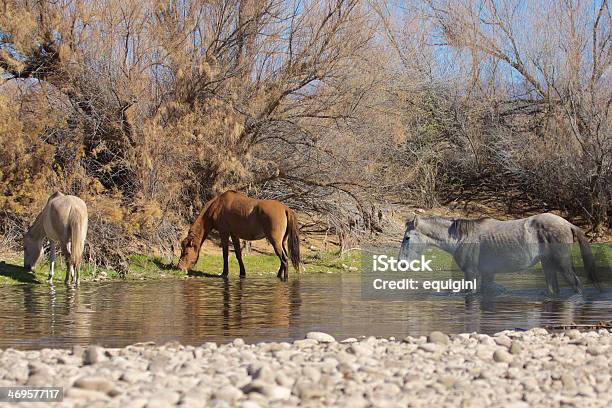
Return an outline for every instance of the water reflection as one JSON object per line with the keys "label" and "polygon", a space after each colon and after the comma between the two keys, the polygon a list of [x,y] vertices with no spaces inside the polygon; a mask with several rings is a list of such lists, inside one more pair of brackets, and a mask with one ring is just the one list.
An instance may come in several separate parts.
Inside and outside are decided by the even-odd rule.
{"label": "water reflection", "polygon": [[274,276],[227,280],[197,277],[188,279],[151,282],[128,282],[84,283],[79,288],[43,285],[0,286],[0,347],[34,348],[57,347],[94,343],[109,346],[121,346],[139,341],[154,341],[158,343],[174,340],[187,344],[199,344],[205,341],[225,342],[239,336],[250,342],[303,338],[308,331],[317,330],[329,332],[339,338],[364,335],[389,336],[422,335],[434,330],[441,330],[451,333],[478,331],[488,333],[517,328],[523,329],[551,324],[590,324],[612,318],[612,289],[602,293],[587,289],[585,300],[568,289],[562,292],[560,298],[550,299],[539,289],[512,290],[500,296],[440,296],[416,301],[362,301],[359,273],[341,274],[307,274],[286,283],[278,281]]}
{"label": "water reflection", "polygon": [[275,280],[241,279],[229,280],[207,282],[188,280],[181,282],[181,293],[184,305],[182,332],[184,337],[195,338],[201,337],[203,332],[212,334],[218,338],[228,337],[235,337],[237,332],[246,336],[252,328],[266,328],[274,331],[277,336],[288,338],[292,335],[290,329],[298,323],[301,303],[300,280],[296,280],[286,283]]}

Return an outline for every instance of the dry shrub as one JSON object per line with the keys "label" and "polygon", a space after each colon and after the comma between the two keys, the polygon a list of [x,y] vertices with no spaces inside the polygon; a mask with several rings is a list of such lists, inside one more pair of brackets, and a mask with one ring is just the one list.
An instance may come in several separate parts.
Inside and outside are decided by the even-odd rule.
{"label": "dry shrub", "polygon": [[[381,230],[385,211],[397,204],[431,207],[459,200],[492,200],[508,203],[519,195],[542,210],[561,209],[597,228],[610,222],[610,112],[609,41],[605,41],[610,18],[600,6],[590,11],[600,16],[585,38],[583,26],[571,31],[571,7],[585,9],[583,4],[545,5],[565,30],[558,35],[537,24],[516,25],[504,2],[414,1],[405,10],[409,21],[399,20],[380,3],[355,0],[290,2],[276,1],[214,0],[166,3],[125,0],[77,1],[12,1],[0,10],[0,143],[0,233],[10,240],[22,233],[53,190],[79,195],[88,202],[91,217],[88,252],[91,262],[126,269],[129,252],[159,252],[168,256],[205,201],[231,187],[254,196],[281,200],[312,218],[308,229],[339,234],[345,249]],[[538,30],[541,48],[518,50],[518,56],[540,57],[560,75],[545,78],[534,64],[525,64],[510,53],[515,27]],[[594,41],[599,60],[591,67],[589,58],[575,59],[576,51],[591,50],[586,41]],[[503,66],[512,66],[525,81],[512,92]],[[436,36],[449,43],[442,58],[431,45]],[[482,12],[502,30],[483,26]],[[564,63],[545,53],[560,48]]]}
{"label": "dry shrub", "polygon": [[28,214],[31,208],[44,200],[47,193],[47,186],[54,181],[54,174],[48,161],[53,157],[55,149],[40,139],[38,133],[42,125],[37,123],[27,129],[20,119],[19,104],[9,103],[10,97],[0,94],[0,143],[3,147],[0,152],[0,211],[20,216]]}

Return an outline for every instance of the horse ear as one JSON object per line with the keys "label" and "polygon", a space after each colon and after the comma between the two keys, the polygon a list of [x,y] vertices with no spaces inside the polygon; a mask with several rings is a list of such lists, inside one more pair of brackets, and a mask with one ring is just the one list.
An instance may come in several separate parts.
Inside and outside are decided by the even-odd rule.
{"label": "horse ear", "polygon": [[419,220],[418,215],[415,214],[413,221],[413,224],[415,228],[417,227],[418,223]]}
{"label": "horse ear", "polygon": [[407,227],[412,223],[414,223],[417,216],[416,213],[413,212],[412,214],[413,214],[412,218],[408,217],[405,222],[405,226]]}

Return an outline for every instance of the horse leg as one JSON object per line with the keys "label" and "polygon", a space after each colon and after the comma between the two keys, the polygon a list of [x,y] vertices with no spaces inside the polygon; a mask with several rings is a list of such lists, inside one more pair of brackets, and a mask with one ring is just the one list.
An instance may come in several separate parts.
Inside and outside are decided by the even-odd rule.
{"label": "horse leg", "polygon": [[56,254],[56,248],[54,242],[50,240],[49,242],[50,248],[50,255],[49,253],[50,261],[50,268],[48,278],[48,282],[52,282],[54,274],[54,269]]}
{"label": "horse leg", "polygon": [[571,254],[568,247],[564,254],[553,260],[561,274],[567,283],[573,288],[575,292],[582,295],[583,291],[582,285],[577,275],[572,263]]}
{"label": "horse leg", "polygon": [[547,292],[551,295],[557,295],[559,292],[559,288],[557,276],[557,268],[554,259],[550,257],[546,256],[541,258],[542,268],[544,275],[547,287]]}
{"label": "horse leg", "polygon": [[288,278],[288,271],[287,273],[288,265],[288,258],[283,250],[280,240],[270,239],[272,245],[276,254],[280,261],[280,266],[277,275],[278,279],[287,280]]}
{"label": "horse leg", "polygon": [[228,276],[229,268],[228,262],[229,250],[229,235],[225,233],[221,233],[221,241],[223,253],[223,271],[221,275],[221,276],[226,277]]}
{"label": "horse leg", "polygon": [[72,277],[73,270],[72,266],[71,257],[70,246],[71,246],[69,242],[65,243],[62,243],[62,252],[66,261],[67,271],[66,269],[65,281],[64,279],[65,284],[69,284]]}
{"label": "horse leg", "polygon": [[288,234],[285,234],[285,235],[282,242],[282,247],[283,255],[285,260],[285,280],[289,279],[288,278],[288,268],[289,254],[287,248],[287,246]]}
{"label": "horse leg", "polygon": [[482,287],[483,279],[480,272],[476,268],[472,267],[466,267],[464,270],[464,277],[466,281],[470,281],[476,280],[475,290],[467,290],[467,294],[468,293],[482,292],[483,286]]}
{"label": "horse leg", "polygon": [[233,235],[232,234],[231,239],[234,247],[235,255],[239,264],[240,272],[240,277],[242,278],[246,276],[245,268],[243,262],[241,254],[240,240],[237,236]]}
{"label": "horse leg", "polygon": [[492,273],[482,273],[481,278],[481,288],[487,290],[491,291],[489,290],[493,289],[494,283],[494,274]]}
{"label": "horse leg", "polygon": [[67,262],[69,266],[68,271],[69,269],[71,281],[73,283],[75,283],[75,281],[78,285],[78,282],[76,282],[76,271],[75,265],[73,261],[72,254],[72,242],[70,242],[67,244],[70,255],[70,260]]}

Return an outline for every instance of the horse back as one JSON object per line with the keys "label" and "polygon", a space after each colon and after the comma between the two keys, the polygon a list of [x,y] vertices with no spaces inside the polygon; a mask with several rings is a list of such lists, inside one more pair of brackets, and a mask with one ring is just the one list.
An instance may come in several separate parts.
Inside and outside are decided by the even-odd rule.
{"label": "horse back", "polygon": [[264,200],[252,198],[231,190],[218,196],[216,202],[210,207],[215,207],[212,211],[219,214],[228,213],[235,217],[246,218],[255,214],[259,216],[275,218],[284,213],[288,208],[282,203],[276,200]]}
{"label": "horse back", "polygon": [[87,229],[88,214],[87,213],[87,207],[83,200],[78,197],[74,196],[55,193],[48,201],[44,211],[44,226],[46,235],[51,239],[57,241],[66,241],[70,239],[70,228],[72,219],[76,219],[79,227],[83,230]]}
{"label": "horse back", "polygon": [[573,234],[572,230],[578,228],[568,221],[561,217],[551,213],[543,213],[527,218],[528,225],[533,235],[537,236],[538,243],[573,243]]}
{"label": "horse back", "polygon": [[271,230],[278,228],[285,230],[287,221],[286,216],[287,207],[279,201],[273,200],[263,200],[251,198],[234,191],[229,191],[220,195],[211,206],[209,216],[214,225],[214,228],[221,232],[226,232],[237,236],[242,239],[251,240],[261,239],[270,235]]}
{"label": "horse back", "polygon": [[499,247],[517,248],[531,246],[546,243],[573,243],[573,237],[572,229],[577,228],[563,218],[550,213],[544,213],[521,219],[503,221],[497,220],[492,220],[481,228],[474,238],[474,243],[479,243],[487,247]]}

